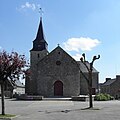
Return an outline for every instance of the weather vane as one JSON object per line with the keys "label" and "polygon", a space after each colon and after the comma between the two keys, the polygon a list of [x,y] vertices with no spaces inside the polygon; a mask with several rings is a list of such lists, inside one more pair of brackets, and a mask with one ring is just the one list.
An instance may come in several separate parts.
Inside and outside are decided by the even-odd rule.
{"label": "weather vane", "polygon": [[39,8],[39,11],[41,18],[43,14],[43,12],[42,8]]}

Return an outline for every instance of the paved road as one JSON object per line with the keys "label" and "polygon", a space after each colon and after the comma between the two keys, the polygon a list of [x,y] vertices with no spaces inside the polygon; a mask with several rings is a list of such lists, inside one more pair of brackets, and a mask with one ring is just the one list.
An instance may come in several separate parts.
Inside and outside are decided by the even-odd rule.
{"label": "paved road", "polygon": [[[6,102],[6,113],[12,114],[16,114],[18,116],[12,120],[120,120],[120,101],[95,102],[94,103],[95,110],[91,110],[85,109],[87,110],[80,110],[83,108],[87,108],[88,106],[88,102],[82,102],[64,101],[16,101],[8,99],[4,102]],[[1,104],[0,107],[1,109]]]}

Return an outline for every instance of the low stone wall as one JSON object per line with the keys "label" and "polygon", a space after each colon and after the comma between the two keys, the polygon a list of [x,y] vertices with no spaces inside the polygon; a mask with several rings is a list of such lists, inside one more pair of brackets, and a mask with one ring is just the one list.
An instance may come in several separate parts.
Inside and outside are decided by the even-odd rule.
{"label": "low stone wall", "polygon": [[43,96],[37,96],[33,95],[21,94],[22,95],[17,95],[16,98],[18,100],[42,100],[43,98]]}
{"label": "low stone wall", "polygon": [[[89,101],[89,96],[85,95],[81,95],[79,96],[72,96],[71,99],[73,101]],[[93,102],[94,100],[94,96],[92,96]]]}

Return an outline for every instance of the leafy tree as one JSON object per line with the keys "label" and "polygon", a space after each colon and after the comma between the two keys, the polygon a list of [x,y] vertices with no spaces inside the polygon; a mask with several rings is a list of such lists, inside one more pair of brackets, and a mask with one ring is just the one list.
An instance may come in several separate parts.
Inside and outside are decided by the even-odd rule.
{"label": "leafy tree", "polygon": [[4,86],[6,82],[6,81],[11,80],[11,82],[14,82],[15,79],[20,77],[18,76],[23,73],[23,67],[24,69],[27,63],[24,55],[20,55],[16,52],[11,52],[10,54],[5,51],[1,51],[3,52],[0,52],[0,78],[1,90],[1,94],[2,110],[2,115],[5,115],[5,111],[4,98]]}
{"label": "leafy tree", "polygon": [[92,62],[91,60],[89,67],[87,64],[87,62],[85,58],[85,54],[83,53],[81,58],[80,59],[83,64],[84,64],[88,71],[88,78],[86,77],[82,71],[81,72],[83,76],[84,76],[88,84],[89,98],[89,108],[93,108],[92,94],[92,79],[93,65],[94,61],[100,58],[100,56],[99,54],[97,58],[97,56],[93,56]]}

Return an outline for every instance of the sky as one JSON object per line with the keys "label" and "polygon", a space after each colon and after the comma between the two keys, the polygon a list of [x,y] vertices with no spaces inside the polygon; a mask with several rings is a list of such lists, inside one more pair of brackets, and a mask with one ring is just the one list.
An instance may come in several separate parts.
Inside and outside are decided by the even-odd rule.
{"label": "sky", "polygon": [[86,61],[87,59],[90,63],[94,55],[101,55],[100,59],[94,62],[94,66],[99,72],[99,81],[104,82],[106,77],[114,78],[118,75],[120,75],[120,55],[118,54],[120,51],[120,0],[0,0],[0,51],[5,50],[9,53],[12,51],[16,51],[20,54],[25,54],[28,61],[30,57],[29,52],[32,47],[32,42],[35,38],[37,33],[39,22],[41,14],[39,12],[39,8],[42,8],[43,13],[42,14],[43,25],[45,38],[48,43],[48,50],[51,51],[59,44],[68,53],[74,58],[79,61],[82,53],[86,53]]}

